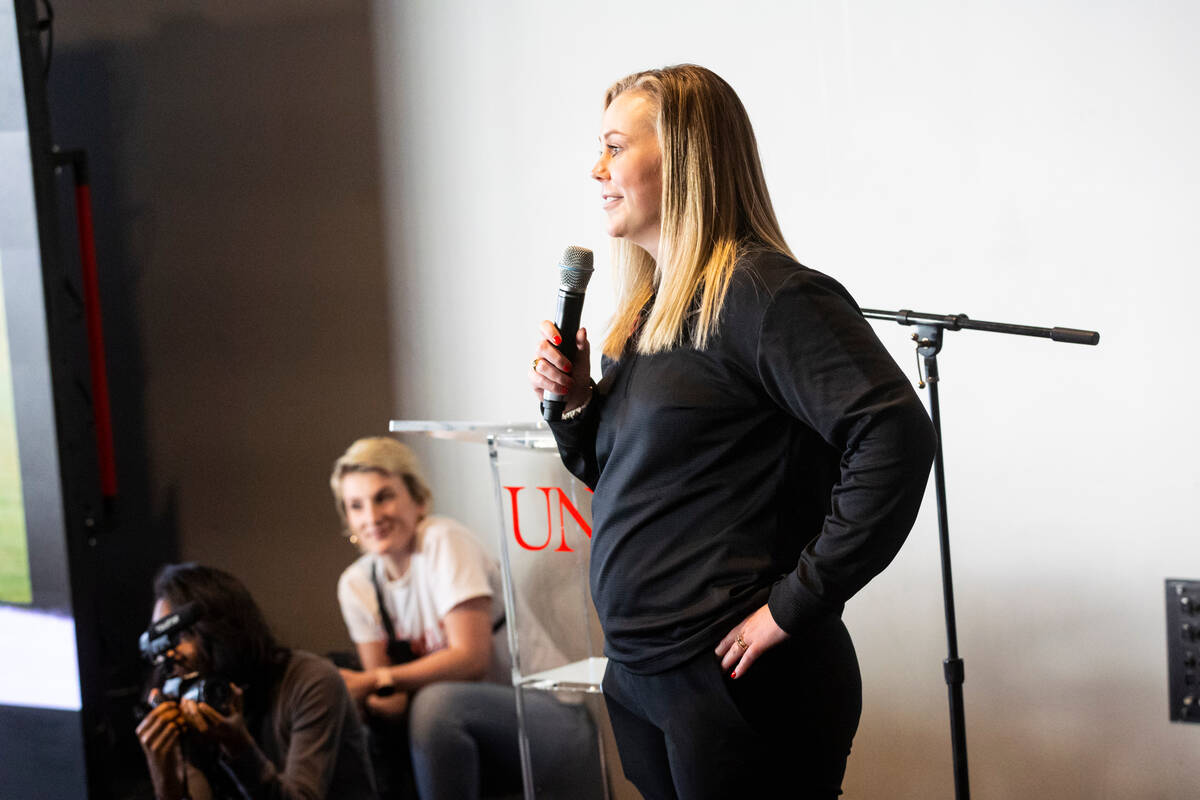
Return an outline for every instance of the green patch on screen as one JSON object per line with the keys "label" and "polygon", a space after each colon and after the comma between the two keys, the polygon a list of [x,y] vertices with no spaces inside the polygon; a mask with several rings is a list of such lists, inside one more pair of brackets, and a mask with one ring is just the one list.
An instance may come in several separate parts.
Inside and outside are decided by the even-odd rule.
{"label": "green patch on screen", "polygon": [[32,588],[28,557],[28,545],[18,449],[11,363],[3,289],[3,265],[0,265],[0,602],[28,604],[32,602]]}

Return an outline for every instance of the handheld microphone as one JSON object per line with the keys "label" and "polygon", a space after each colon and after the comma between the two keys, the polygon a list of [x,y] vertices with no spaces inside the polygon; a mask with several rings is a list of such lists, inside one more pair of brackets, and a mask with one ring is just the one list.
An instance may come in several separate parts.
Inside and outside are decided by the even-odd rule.
{"label": "handheld microphone", "polygon": [[[586,288],[593,271],[593,252],[583,247],[568,246],[559,261],[559,285],[556,314],[554,322],[563,341],[555,348],[573,362],[576,353],[576,336],[579,326]],[[542,406],[543,418],[548,421],[559,421],[565,408],[565,396],[545,391]]]}

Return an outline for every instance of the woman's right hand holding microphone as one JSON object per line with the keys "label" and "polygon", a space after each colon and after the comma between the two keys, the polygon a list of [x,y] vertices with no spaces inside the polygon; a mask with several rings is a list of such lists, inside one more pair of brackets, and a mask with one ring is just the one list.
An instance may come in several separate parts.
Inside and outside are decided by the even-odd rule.
{"label": "woman's right hand holding microphone", "polygon": [[569,412],[585,404],[590,398],[591,391],[590,370],[590,346],[585,328],[580,328],[576,335],[576,355],[572,362],[555,347],[562,342],[558,329],[550,320],[543,320],[538,328],[540,334],[535,347],[535,355],[529,373],[530,384],[540,401],[546,392],[562,395],[566,398],[565,412]]}

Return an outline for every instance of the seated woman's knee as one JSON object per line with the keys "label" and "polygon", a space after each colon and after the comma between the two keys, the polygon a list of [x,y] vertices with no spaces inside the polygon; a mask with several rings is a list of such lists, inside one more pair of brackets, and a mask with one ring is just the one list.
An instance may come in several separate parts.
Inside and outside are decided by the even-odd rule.
{"label": "seated woman's knee", "polygon": [[410,738],[414,745],[429,738],[465,729],[466,716],[463,712],[465,708],[463,702],[463,688],[471,685],[457,682],[441,682],[424,687],[414,695],[409,711],[409,728]]}

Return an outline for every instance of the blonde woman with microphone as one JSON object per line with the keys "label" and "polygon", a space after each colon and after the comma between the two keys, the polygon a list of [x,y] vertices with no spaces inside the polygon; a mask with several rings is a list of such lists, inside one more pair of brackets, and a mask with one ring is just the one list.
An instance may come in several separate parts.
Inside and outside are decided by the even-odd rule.
{"label": "blonde woman with microphone", "polygon": [[548,320],[541,327],[528,380],[540,399],[547,392],[565,395],[565,413],[551,425],[565,466],[594,490],[591,592],[607,639],[604,692],[625,773],[647,798],[752,797],[831,798],[838,795],[862,703],[856,654],[840,615],[845,602],[891,561],[906,537],[922,499],[934,448],[932,425],[915,393],[840,283],[795,261],[776,220],[747,114],[731,86],[707,68],[683,65],[635,73],[615,83],[604,95],[599,158],[591,171],[613,243],[617,309],[603,342],[600,375],[592,382],[588,333],[580,329],[573,361],[559,353],[560,334]]}

